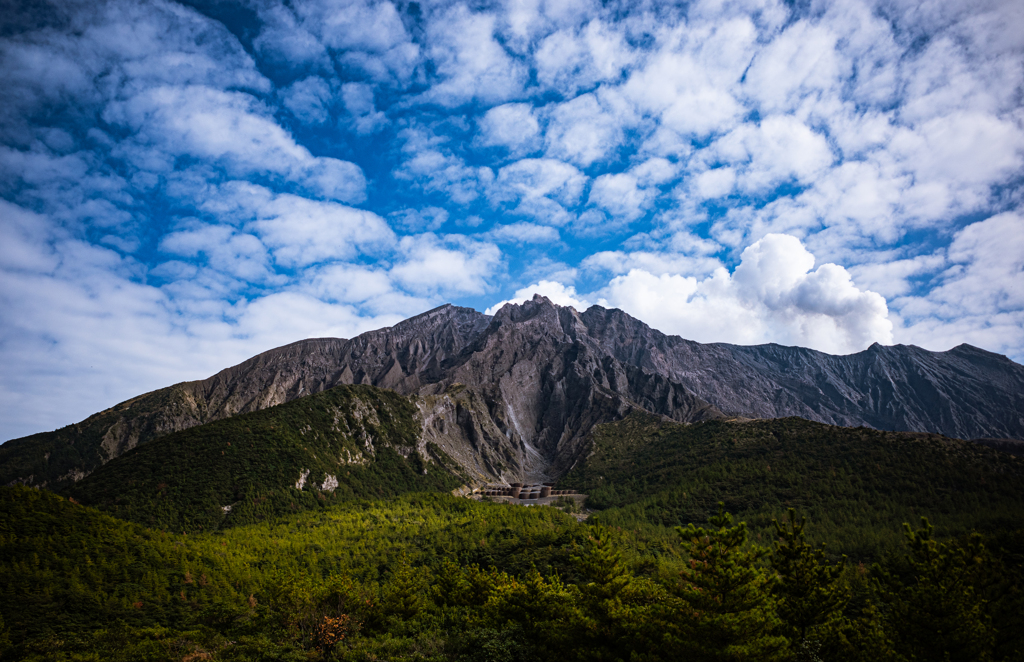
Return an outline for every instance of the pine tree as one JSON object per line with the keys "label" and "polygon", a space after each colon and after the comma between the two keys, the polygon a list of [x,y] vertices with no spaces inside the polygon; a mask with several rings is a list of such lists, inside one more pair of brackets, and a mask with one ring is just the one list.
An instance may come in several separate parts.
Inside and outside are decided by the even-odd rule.
{"label": "pine tree", "polygon": [[780,579],[773,587],[773,593],[776,597],[778,614],[784,623],[786,634],[800,650],[820,646],[823,640],[830,637],[830,630],[836,626],[849,599],[848,590],[839,580],[845,565],[845,557],[833,566],[825,558],[824,547],[814,548],[806,542],[804,535],[806,518],[797,519],[793,508],[788,510],[788,522],[781,524],[776,520],[771,520],[778,536],[771,555],[771,564]]}
{"label": "pine tree", "polygon": [[767,551],[757,546],[746,547],[747,529],[744,521],[732,527],[732,517],[724,511],[724,504],[719,503],[719,514],[708,519],[713,528],[707,529],[692,524],[676,529],[689,546],[690,568],[683,571],[680,583],[673,587],[684,606],[677,616],[678,632],[668,632],[667,640],[675,657],[695,661],[739,661],[752,660],[767,661],[780,659],[789,641],[777,634],[780,624],[771,592],[773,577],[758,565]]}
{"label": "pine tree", "polygon": [[933,526],[922,516],[922,528],[915,531],[908,524],[904,524],[909,549],[901,568],[894,569],[877,567],[878,589],[887,609],[888,622],[898,652],[910,660],[944,660],[950,662],[974,662],[992,659],[995,637],[990,618],[985,611],[983,601],[973,586],[973,579],[989,560],[987,551],[976,533],[963,545],[939,543],[932,538]]}

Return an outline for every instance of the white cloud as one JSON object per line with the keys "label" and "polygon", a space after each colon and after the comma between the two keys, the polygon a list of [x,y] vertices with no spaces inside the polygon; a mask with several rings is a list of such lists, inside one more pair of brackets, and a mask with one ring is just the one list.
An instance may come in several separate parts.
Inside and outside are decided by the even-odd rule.
{"label": "white cloud", "polygon": [[595,18],[580,30],[563,30],[548,36],[539,43],[535,56],[538,80],[543,85],[557,90],[567,97],[575,96],[581,89],[588,89],[600,82],[618,80],[625,70],[636,61],[637,56],[627,44],[624,33]]}
{"label": "white cloud", "polygon": [[469,167],[464,160],[442,147],[447,138],[436,136],[418,126],[403,130],[399,135],[406,141],[401,150],[406,156],[406,160],[393,173],[396,178],[415,181],[427,192],[442,192],[451,200],[458,204],[467,204],[479,197],[481,190],[493,181],[493,173],[488,167]]}
{"label": "white cloud", "polygon": [[790,26],[765,48],[759,51],[744,78],[744,92],[754,98],[765,114],[776,112],[787,112],[797,109],[805,96],[836,95],[842,82],[850,76],[849,63],[845,62],[837,52],[838,37],[825,26],[813,24],[805,19]]}
{"label": "white cloud", "polygon": [[488,195],[493,203],[510,202],[517,204],[512,213],[531,216],[540,222],[555,225],[565,224],[570,219],[565,208],[577,205],[587,178],[578,169],[570,164],[552,159],[523,159],[500,169]]}
{"label": "white cloud", "polygon": [[602,251],[590,255],[581,262],[581,267],[585,270],[598,273],[605,272],[618,276],[636,270],[658,275],[669,274],[703,275],[710,273],[723,266],[718,259],[701,255],[690,255],[681,253],[642,251]]}
{"label": "white cloud", "polygon": [[933,274],[945,266],[945,256],[932,254],[903,259],[889,260],[857,265],[849,269],[856,281],[865,288],[879,293],[888,299],[909,294],[914,288],[913,279]]}
{"label": "white cloud", "polygon": [[329,118],[329,106],[332,95],[331,91],[326,81],[319,77],[311,76],[294,83],[282,91],[283,103],[300,121],[310,124],[323,124]]}
{"label": "white cloud", "polygon": [[478,141],[481,146],[506,146],[512,155],[519,156],[535,151],[540,148],[540,126],[529,104],[513,103],[494,107],[487,111],[479,121],[480,133]]}
{"label": "white cloud", "polygon": [[268,250],[258,238],[250,234],[238,232],[230,226],[191,223],[188,228],[166,234],[160,242],[161,251],[179,256],[194,258],[201,254],[205,255],[210,266],[237,278],[254,283],[268,280],[271,276]]}
{"label": "white cloud", "polygon": [[[0,335],[4,337],[5,378],[0,380],[2,440],[71,423],[135,395],[187,379],[199,379],[261,351],[306,337],[332,336],[351,337],[363,331],[388,325],[437,303],[403,295],[400,291],[368,287],[347,296],[285,291],[230,302],[213,273],[179,261],[168,262],[159,278],[173,281],[159,288],[145,283],[147,272],[138,262],[75,239],[48,218],[0,200],[0,310]],[[255,238],[226,228],[197,225],[168,236],[165,247],[183,254],[209,253],[209,262],[244,276],[247,268],[261,269],[265,259]],[[53,407],[52,393],[60,393],[61,407]],[[349,289],[358,289],[354,278],[347,281]]]}
{"label": "white cloud", "polygon": [[771,116],[757,124],[747,123],[735,129],[715,142],[709,149],[710,154],[703,158],[736,167],[736,184],[745,192],[758,193],[792,179],[802,183],[810,182],[824,171],[833,162],[833,156],[825,138],[791,116]]}
{"label": "white cloud", "polygon": [[622,108],[606,108],[599,100],[598,96],[592,93],[579,96],[570,101],[555,105],[550,111],[551,118],[545,135],[546,153],[549,157],[570,161],[582,167],[586,167],[599,160],[603,160],[624,141],[623,127],[632,121],[630,116],[618,113]]}
{"label": "white cloud", "polygon": [[366,135],[377,132],[387,124],[387,119],[384,113],[375,108],[373,88],[366,83],[346,83],[341,88],[342,96],[346,109],[353,117],[353,125],[357,133]]}
{"label": "white cloud", "polygon": [[1024,355],[1024,336],[1020,333],[1024,325],[1024,218],[1017,212],[1007,212],[969,225],[957,233],[947,252],[945,267],[937,278],[938,284],[922,295],[897,298],[892,304],[898,309],[900,324],[897,328],[897,341],[918,344],[930,349],[941,350],[966,342],[1015,356]]}
{"label": "white cloud", "polygon": [[214,160],[235,174],[276,173],[294,178],[318,194],[345,201],[360,201],[365,198],[365,180],[359,167],[351,163],[328,157],[314,157],[271,118],[267,110],[250,95],[234,92],[226,92],[205,87],[155,87],[124,101],[111,104],[104,114],[105,121],[131,128],[135,133],[131,142],[122,143],[119,152],[144,168],[173,169],[173,158],[179,154]]}
{"label": "white cloud", "polygon": [[992,185],[1005,180],[1024,167],[1024,129],[1019,122],[1003,120],[987,114],[960,112],[930,120],[915,129],[904,129],[896,132],[889,146],[889,151],[901,170],[913,179],[913,185],[907,188],[902,197],[919,212],[913,215],[928,221],[944,220],[955,214],[960,214],[982,208],[989,202]]}
{"label": "white cloud", "polygon": [[402,291],[391,278],[386,269],[355,264],[334,263],[310,270],[299,289],[322,301],[355,305],[362,311],[375,315],[401,316],[405,318],[432,307],[437,301],[426,298],[412,296]]}
{"label": "white cloud", "polygon": [[537,38],[553,30],[579,25],[600,10],[595,0],[505,0],[502,15],[502,33],[516,52],[525,53]]}
{"label": "white cloud", "polygon": [[633,71],[623,88],[623,94],[633,102],[641,113],[657,118],[663,126],[684,136],[702,136],[726,130],[736,125],[745,112],[738,98],[741,79],[754,53],[757,31],[749,17],[739,17],[719,22],[712,27],[706,23],[693,26],[685,24],[661,32],[653,51],[648,54],[642,66]]}
{"label": "white cloud", "polygon": [[462,235],[449,235],[441,237],[433,234],[402,237],[398,246],[404,258],[390,272],[392,279],[408,291],[423,296],[433,295],[447,297],[473,294],[478,295],[488,291],[491,278],[501,264],[501,252],[493,243],[476,241]]}
{"label": "white cloud", "polygon": [[253,46],[262,57],[269,60],[275,64],[298,68],[310,63],[326,65],[328,61],[326,48],[315,35],[300,25],[297,17],[289,7],[264,2],[258,11],[263,24],[260,33],[253,42]]}
{"label": "white cloud", "polygon": [[637,178],[629,173],[620,173],[602,175],[595,180],[591,189],[588,200],[589,204],[601,207],[609,212],[612,216],[619,217],[627,221],[632,221],[643,215],[653,202],[657,192],[656,190],[639,188]]}
{"label": "white cloud", "polygon": [[772,342],[810,347],[824,351],[843,354],[862,350],[873,342],[892,343],[892,329],[885,300],[878,294],[860,290],[852,282],[846,270],[836,264],[824,264],[813,270],[814,258],[795,238],[784,235],[769,235],[744,250],[739,265],[731,276],[723,267],[704,280],[665,273],[661,277],[637,268],[613,279],[601,293],[605,296],[597,303],[618,307],[663,331],[703,342],[720,341],[748,344]]}
{"label": "white cloud", "polygon": [[556,244],[561,240],[558,230],[553,227],[526,222],[513,223],[496,226],[486,234],[492,240],[498,243],[541,244],[551,245]]}
{"label": "white cloud", "polygon": [[324,0],[304,0],[292,4],[295,14],[274,8],[269,12],[261,11],[261,17],[268,23],[257,42],[258,46],[268,46],[287,53],[301,62],[315,61],[326,68],[323,52],[330,51],[343,68],[364,73],[381,82],[395,81],[408,83],[420,58],[420,50],[407,33],[397,10],[391,2],[366,2],[362,0],[343,0],[339,2]]}
{"label": "white cloud", "polygon": [[396,238],[384,220],[376,214],[336,203],[316,201],[283,193],[255,211],[258,219],[248,224],[272,250],[277,263],[287,267],[304,266],[325,260],[350,259],[362,252],[373,252],[393,246]]}
{"label": "white cloud", "polygon": [[428,24],[428,54],[434,64],[438,80],[421,97],[420,101],[453,107],[475,100],[488,104],[501,103],[520,95],[528,73],[525,67],[509,55],[494,37],[496,19],[493,15],[472,12],[459,3]]}
{"label": "white cloud", "polygon": [[546,280],[545,279],[516,291],[512,298],[496,303],[484,312],[488,315],[493,315],[505,305],[511,303],[521,304],[532,299],[535,294],[539,294],[548,298],[556,305],[573,307],[578,311],[584,311],[592,305],[577,294],[574,286]]}
{"label": "white cloud", "polygon": [[702,172],[694,178],[692,189],[700,198],[706,199],[722,197],[727,195],[733,190],[736,180],[736,173],[733,168],[723,167]]}

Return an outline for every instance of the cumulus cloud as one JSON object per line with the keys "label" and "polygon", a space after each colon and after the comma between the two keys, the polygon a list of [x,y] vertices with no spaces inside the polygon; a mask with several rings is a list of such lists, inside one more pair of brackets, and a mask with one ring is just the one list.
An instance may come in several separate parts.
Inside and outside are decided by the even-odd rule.
{"label": "cumulus cloud", "polygon": [[553,227],[526,222],[520,222],[495,226],[486,236],[498,243],[539,244],[551,244],[559,242],[560,236],[558,230]]}
{"label": "cumulus cloud", "polygon": [[553,159],[523,159],[500,169],[489,193],[492,203],[511,203],[516,205],[512,213],[531,216],[540,222],[555,225],[565,224],[570,218],[565,208],[573,206],[578,202],[587,180],[586,176],[571,164]]}
{"label": "cumulus cloud", "polygon": [[330,88],[325,80],[319,77],[311,76],[294,83],[283,91],[284,105],[302,122],[312,124],[323,124],[329,118],[329,106],[332,95]]}
{"label": "cumulus cloud", "polygon": [[892,329],[885,300],[877,293],[857,289],[846,269],[834,264],[824,264],[814,268],[814,258],[795,237],[769,234],[744,250],[739,264],[731,275],[722,267],[703,280],[666,273],[659,275],[640,269],[632,269],[628,274],[614,278],[602,292],[601,305],[618,307],[665,332],[704,342],[717,341],[750,344],[769,342],[810,347],[832,353],[844,354],[862,350],[873,342],[892,343]]}
{"label": "cumulus cloud", "polygon": [[567,286],[555,281],[542,280],[516,291],[512,298],[496,303],[484,312],[488,315],[493,315],[505,305],[511,303],[521,304],[532,299],[536,293],[546,297],[557,305],[570,306],[579,311],[583,311],[593,305],[577,295],[575,287],[571,285]]}
{"label": "cumulus cloud", "polygon": [[403,237],[398,246],[404,258],[390,272],[391,277],[405,289],[419,295],[457,296],[482,294],[488,291],[490,278],[500,266],[502,252],[491,242],[477,241],[461,235],[436,236],[432,233],[415,236]]}
{"label": "cumulus cloud", "polygon": [[428,27],[428,53],[434,63],[438,79],[419,100],[449,107],[457,106],[475,99],[488,104],[504,102],[519,95],[526,81],[527,69],[509,54],[495,38],[496,16],[486,13],[474,13],[461,4],[457,4],[438,17]]}
{"label": "cumulus cloud", "polygon": [[540,147],[541,128],[530,104],[513,103],[494,107],[487,111],[479,121],[480,130],[479,144],[483,146],[502,146],[508,148],[511,154],[519,156],[535,151]]}
{"label": "cumulus cloud", "polygon": [[250,95],[201,87],[176,87],[162,86],[149,89],[127,100],[110,104],[104,114],[105,121],[133,130],[132,140],[122,144],[118,151],[126,158],[147,169],[173,170],[175,157],[181,155],[214,160],[236,175],[276,173],[295,178],[317,194],[345,201],[362,201],[365,197],[365,181],[361,169],[352,163],[328,157],[314,157],[270,117],[268,111]]}

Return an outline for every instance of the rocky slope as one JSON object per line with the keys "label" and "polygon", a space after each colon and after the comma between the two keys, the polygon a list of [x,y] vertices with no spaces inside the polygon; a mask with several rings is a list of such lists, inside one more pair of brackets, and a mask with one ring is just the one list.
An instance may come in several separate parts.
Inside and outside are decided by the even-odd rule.
{"label": "rocky slope", "polygon": [[966,345],[939,354],[911,346],[873,347],[854,355],[836,356],[797,347],[702,344],[660,333],[622,312],[595,306],[582,313],[537,297],[522,305],[506,305],[492,318],[470,309],[446,305],[393,326],[350,339],[310,339],[272,350],[202,381],[183,383],[135,398],[61,430],[13,440],[0,447],[0,484],[20,482],[60,489],[132,447],[174,431],[279,404],[341,384],[370,384],[416,397],[424,438],[443,445],[474,480],[512,480],[562,475],[578,460],[587,433],[595,424],[618,419],[636,407],[685,423],[732,415],[759,418],[795,416],[831,424],[938,433],[957,438],[1024,438],[1024,368],[1004,357]]}
{"label": "rocky slope", "polygon": [[415,402],[390,390],[364,386],[342,385],[283,404],[182,430],[141,445],[101,467],[67,489],[66,494],[83,505],[93,506],[149,527],[174,531],[209,530],[252,522],[305,509],[315,509],[344,498],[391,496],[411,491],[448,491],[465,483],[461,467],[440,448],[422,440]]}

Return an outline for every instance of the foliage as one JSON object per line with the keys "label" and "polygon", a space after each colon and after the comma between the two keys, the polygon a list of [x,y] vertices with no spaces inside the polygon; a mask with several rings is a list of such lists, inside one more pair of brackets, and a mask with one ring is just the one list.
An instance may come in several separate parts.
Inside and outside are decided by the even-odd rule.
{"label": "foliage", "polygon": [[1020,586],[1024,586],[1024,532],[936,541],[929,525],[907,534],[904,550],[869,569],[831,562],[803,539],[804,522],[793,514],[776,527],[777,540],[771,550],[749,541],[746,527],[721,510],[704,525],[678,528],[679,557],[641,545],[637,532],[581,523],[556,509],[481,503],[441,494],[411,494],[387,499],[346,501],[327,507],[213,532],[180,534],[147,529],[47,492],[18,487],[0,489],[0,633],[11,643],[2,660],[431,660],[455,662],[517,660],[829,660],[1020,659]]}
{"label": "foliage", "polygon": [[[428,461],[415,450],[418,430],[409,400],[370,387],[342,387],[271,409],[170,435],[113,460],[68,493],[72,498],[22,487],[0,488],[0,660],[429,660],[458,662],[531,660],[656,662],[672,660],[1020,660],[1024,651],[1024,539],[1020,460],[942,437],[832,428],[794,419],[677,426],[640,413],[595,430],[593,453],[571,473],[566,486],[588,491],[603,511],[583,523],[561,509],[471,501],[446,494],[457,481],[438,452]],[[933,515],[917,530],[899,524],[922,514]],[[323,489],[328,475],[339,480],[334,491]],[[852,552],[853,564],[834,552]]]}
{"label": "foliage", "polygon": [[590,456],[578,464],[559,485],[588,494],[587,507],[599,509],[604,524],[668,534],[678,525],[707,523],[721,500],[727,509],[748,523],[752,540],[767,542],[775,535],[772,520],[785,518],[789,507],[800,511],[813,525],[810,542],[828,541],[834,560],[844,553],[854,560],[872,560],[902,545],[901,524],[927,515],[944,538],[962,536],[973,530],[992,533],[1021,526],[1024,521],[1024,461],[974,444],[935,435],[887,432],[861,428],[841,428],[794,418],[747,421],[712,421],[690,425],[667,423],[660,418],[637,410],[621,421],[595,428]]}

